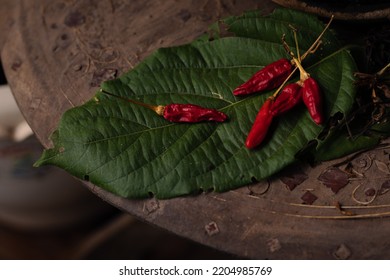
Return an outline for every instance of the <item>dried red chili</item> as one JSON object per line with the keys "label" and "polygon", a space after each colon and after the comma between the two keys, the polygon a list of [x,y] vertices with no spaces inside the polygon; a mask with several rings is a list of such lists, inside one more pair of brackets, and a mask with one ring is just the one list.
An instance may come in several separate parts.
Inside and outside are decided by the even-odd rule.
{"label": "dried red chili", "polygon": [[[244,83],[233,90],[233,95],[244,95],[256,92],[273,89],[283,84],[290,76],[296,69],[293,64],[295,64],[295,61],[290,61],[286,58],[282,58],[266,66],[257,72],[248,80]],[[305,53],[301,58],[298,51],[298,56],[299,62],[306,58],[307,55],[314,52],[319,47],[321,43],[321,39],[333,20],[334,16],[332,15],[329,21],[323,30],[320,34],[315,41]],[[294,28],[294,36],[297,43],[296,35],[296,31]],[[299,50],[298,45],[296,44],[297,51]]]}
{"label": "dried red chili", "polygon": [[311,117],[316,124],[319,125],[323,123],[322,104],[322,97],[320,89],[318,83],[312,77],[308,77],[307,79],[303,81],[302,88],[302,97],[303,101],[307,108]]}
{"label": "dried red chili", "polygon": [[250,131],[247,137],[245,144],[248,149],[254,148],[261,144],[265,137],[272,122],[274,116],[271,111],[274,102],[274,98],[270,97],[264,102],[257,115]]}
{"label": "dried red chili", "polygon": [[302,99],[302,88],[299,84],[295,83],[291,83],[291,84],[286,85],[283,89],[277,96],[273,104],[271,109],[271,113],[275,116],[282,114],[287,111],[296,106]]}
{"label": "dried red chili", "polygon": [[298,68],[300,72],[300,81],[296,82],[302,87],[302,97],[303,101],[307,108],[311,117],[316,124],[319,125],[323,123],[322,104],[322,97],[319,85],[315,80],[315,79],[310,76],[310,74],[305,71],[300,62],[297,58],[293,57],[294,63]]}
{"label": "dried red chili", "polygon": [[186,122],[193,123],[205,121],[209,121],[224,122],[227,118],[226,114],[214,109],[205,108],[192,104],[170,104],[165,106],[164,105],[163,116],[164,118],[172,122]]}
{"label": "dried red chili", "polygon": [[257,72],[248,80],[243,84],[233,90],[233,95],[243,95],[250,94],[256,92],[273,89],[281,85],[284,81],[289,75],[292,71],[293,67],[291,63],[288,59],[282,58],[266,66]]}
{"label": "dried red chili", "polygon": [[213,109],[205,108],[197,105],[191,104],[179,104],[173,103],[166,105],[152,105],[148,104],[138,101],[122,97],[111,93],[101,89],[101,92],[106,94],[141,106],[152,110],[167,120],[172,122],[189,123],[195,123],[204,121],[208,121],[223,122],[227,119],[227,115],[220,111]]}

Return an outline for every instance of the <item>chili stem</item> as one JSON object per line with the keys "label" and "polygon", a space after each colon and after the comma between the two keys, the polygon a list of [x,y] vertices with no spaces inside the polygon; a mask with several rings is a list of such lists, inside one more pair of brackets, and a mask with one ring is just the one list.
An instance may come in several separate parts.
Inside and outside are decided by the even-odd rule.
{"label": "chili stem", "polygon": [[276,97],[283,88],[285,85],[293,75],[296,71],[299,68],[295,67],[289,75],[279,87],[274,93],[272,96],[273,99],[276,98]]}
{"label": "chili stem", "polygon": [[308,54],[310,53],[319,46],[321,38],[322,38],[325,32],[329,27],[334,18],[334,15],[331,15],[331,17],[329,21],[322,32],[320,34],[313,44],[312,44],[306,52],[302,55],[301,60],[305,59]]}
{"label": "chili stem", "polygon": [[301,57],[300,54],[298,41],[297,36],[297,31],[294,27],[293,31],[294,35],[294,39],[296,47],[297,57],[299,61],[301,61]]}
{"label": "chili stem", "polygon": [[382,75],[389,67],[390,69],[390,63],[388,64],[377,73],[378,75]]}
{"label": "chili stem", "polygon": [[310,74],[305,71],[300,62],[296,57],[293,57],[294,62],[295,64],[298,68],[300,72],[300,81],[298,82],[302,83],[310,77]]}
{"label": "chili stem", "polygon": [[[297,53],[298,59],[300,62],[304,60],[310,53],[314,53],[322,43],[321,39],[333,20],[334,16],[335,15],[332,15],[329,21],[323,30],[317,38],[305,53],[301,56],[300,56],[298,44],[296,29],[292,26],[290,25],[294,33],[294,38],[296,46]],[[285,40],[285,34],[283,34],[282,38],[282,42],[284,47],[288,53],[293,59],[294,55],[294,54],[289,47],[286,41]],[[386,69],[381,69],[384,70]]]}
{"label": "chili stem", "polygon": [[165,106],[161,105],[153,105],[141,102],[136,100],[130,99],[120,96],[116,95],[106,91],[107,90],[100,89],[100,92],[123,100],[129,102],[143,107],[148,109],[152,110],[159,115],[163,115],[164,110]]}
{"label": "chili stem", "polygon": [[285,36],[287,35],[283,34],[281,39],[282,41],[283,46],[286,51],[290,56],[292,58],[294,58],[295,55],[294,54],[291,50],[285,39]]}
{"label": "chili stem", "polygon": [[[288,53],[292,58],[296,66],[290,74],[285,80],[280,87],[276,90],[272,96],[272,98],[276,98],[276,97],[288,81],[296,71],[298,68],[300,71],[300,79],[303,80],[307,79],[310,75],[304,70],[300,62],[304,60],[307,56],[307,55],[316,51],[320,45],[321,43],[321,39],[326,31],[329,27],[334,18],[334,15],[332,15],[329,21],[323,30],[317,38],[305,53],[301,56],[300,56],[296,30],[293,26],[290,26],[292,29],[294,33],[294,38],[296,46],[297,53],[298,55],[298,59],[295,58],[294,54],[289,47],[286,41],[285,40],[285,34],[283,34],[282,38],[282,42],[284,47]],[[387,67],[387,66],[381,70],[385,71]]]}

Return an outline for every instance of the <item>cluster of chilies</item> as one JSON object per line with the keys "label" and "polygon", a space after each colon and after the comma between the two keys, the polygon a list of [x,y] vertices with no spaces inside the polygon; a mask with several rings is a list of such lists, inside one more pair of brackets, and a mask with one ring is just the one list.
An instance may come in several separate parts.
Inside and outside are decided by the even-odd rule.
{"label": "cluster of chilies", "polygon": [[[255,80],[259,77],[266,76],[271,78],[273,81],[266,86],[261,86],[261,90],[255,87],[253,81],[249,81],[235,90],[234,94],[245,94],[249,94],[255,92],[272,89],[283,84],[291,73],[293,68],[292,64],[296,65],[300,71],[300,81],[284,86],[280,92],[278,91],[273,95],[267,98],[257,115],[253,125],[247,137],[245,144],[247,148],[251,149],[256,147],[261,144],[265,137],[274,117],[281,115],[294,107],[302,101],[306,106],[313,121],[318,125],[323,124],[322,103],[322,99],[319,85],[314,78],[310,77],[310,74],[305,71],[297,58],[293,57],[292,63],[288,60],[283,58],[267,66],[255,74],[251,79]],[[246,85],[250,85],[250,90],[244,91]],[[273,69],[272,74],[267,69]],[[272,68],[276,65],[279,67]]]}
{"label": "cluster of chilies", "polygon": [[[260,145],[265,138],[274,118],[288,111],[301,102],[305,104],[312,119],[317,125],[321,125],[324,121],[322,110],[322,97],[319,85],[303,68],[301,62],[309,53],[314,53],[321,43],[320,39],[328,28],[333,19],[333,15],[330,20],[322,32],[304,55],[300,56],[297,38],[295,29],[293,30],[296,46],[297,56],[292,52],[283,38],[283,43],[288,53],[292,59],[282,58],[266,66],[256,73],[248,80],[233,91],[233,94],[239,96],[271,90],[279,87],[274,94],[266,99],[259,111],[257,115],[250,131],[246,139],[245,144],[248,149],[252,149]],[[300,72],[300,81],[285,85],[297,68]]]}
{"label": "cluster of chilies", "polygon": [[[290,110],[302,101],[306,105],[311,117],[316,124],[319,125],[323,123],[322,104],[320,89],[315,79],[313,78],[305,71],[302,78],[297,82],[286,85],[277,95],[273,95],[267,98],[257,115],[253,125],[247,137],[245,144],[247,148],[251,149],[256,147],[261,144],[265,137],[274,117],[278,116]],[[280,72],[281,76],[288,75],[290,70],[286,68],[285,73]],[[282,59],[275,62],[284,64],[287,59]],[[279,86],[285,81],[282,79]],[[263,90],[267,90],[270,88],[266,88]]]}
{"label": "cluster of chilies", "polygon": [[[291,51],[283,38],[283,43],[285,47],[292,59],[282,58],[268,65],[257,72],[248,80],[233,91],[234,95],[239,96],[271,90],[279,87],[277,91],[264,102],[257,115],[245,142],[247,148],[252,149],[260,145],[264,139],[271,124],[274,118],[290,110],[302,101],[306,106],[314,122],[319,125],[323,123],[322,105],[320,89],[316,81],[302,67],[301,62],[308,54],[313,52],[317,49],[321,42],[320,40],[326,30],[329,26],[333,18],[333,15],[325,28],[313,44],[302,57],[299,54],[298,44],[295,29],[294,34],[297,52],[297,58]],[[170,122],[189,123],[194,123],[206,121],[225,122],[228,118],[226,114],[218,110],[207,108],[192,104],[179,104],[173,103],[166,105],[152,105],[115,95],[102,89],[101,92],[150,109]],[[300,79],[298,82],[285,85],[298,68],[300,72]]]}

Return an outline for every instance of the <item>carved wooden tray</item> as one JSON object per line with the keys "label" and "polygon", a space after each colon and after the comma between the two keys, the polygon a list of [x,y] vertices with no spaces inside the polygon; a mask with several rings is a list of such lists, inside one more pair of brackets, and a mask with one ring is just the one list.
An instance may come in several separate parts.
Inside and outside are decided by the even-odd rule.
{"label": "carved wooden tray", "polygon": [[[211,193],[160,201],[154,199],[132,200],[120,198],[87,183],[88,188],[103,199],[145,221],[201,243],[236,255],[241,258],[296,259],[375,259],[390,258],[389,241],[390,226],[389,161],[390,147],[385,145],[351,157],[315,166],[297,165],[267,181],[220,194]],[[230,1],[226,0],[206,1],[185,0],[143,1],[45,0],[35,1],[21,0],[12,14],[12,26],[7,34],[1,56],[8,80],[20,108],[38,138],[45,147],[51,147],[49,136],[56,127],[63,112],[90,99],[101,81],[118,76],[134,66],[154,50],[160,47],[186,43],[202,34],[209,24],[224,16],[237,15],[246,10],[259,8],[268,13],[277,5],[269,1]]]}

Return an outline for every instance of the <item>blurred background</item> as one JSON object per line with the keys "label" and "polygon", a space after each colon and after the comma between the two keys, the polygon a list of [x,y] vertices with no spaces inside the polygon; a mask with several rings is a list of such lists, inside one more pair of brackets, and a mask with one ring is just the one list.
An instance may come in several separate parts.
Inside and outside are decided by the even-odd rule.
{"label": "blurred background", "polygon": [[35,137],[21,114],[9,88],[2,69],[0,69],[0,253],[0,259],[229,259],[234,257],[177,236],[165,231],[137,220],[133,217],[118,210],[100,199],[89,191],[77,180],[58,168],[53,167],[33,168],[33,164],[39,157],[43,148]]}

